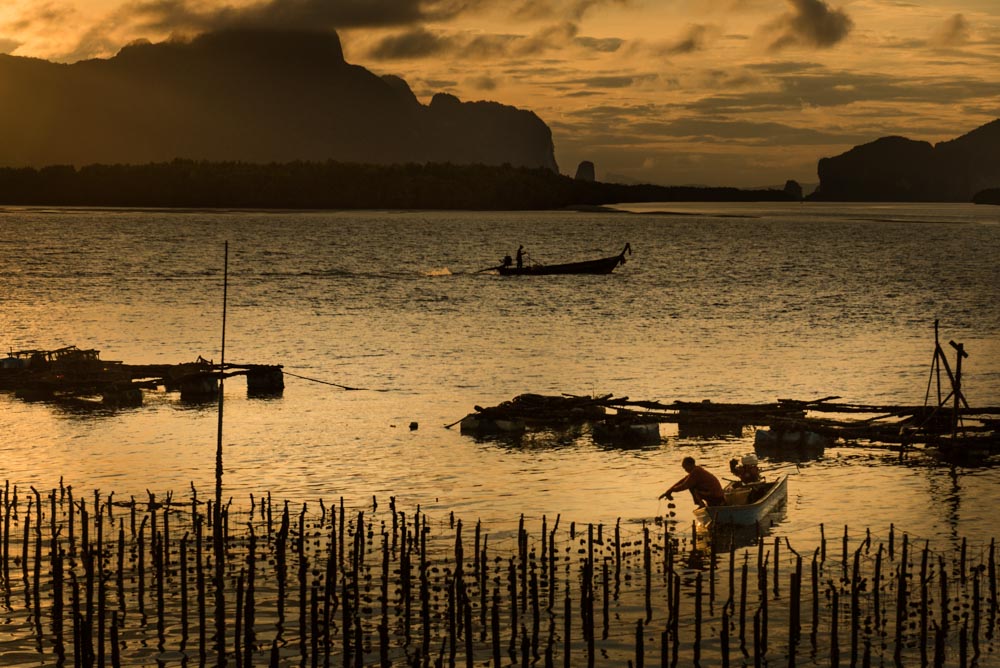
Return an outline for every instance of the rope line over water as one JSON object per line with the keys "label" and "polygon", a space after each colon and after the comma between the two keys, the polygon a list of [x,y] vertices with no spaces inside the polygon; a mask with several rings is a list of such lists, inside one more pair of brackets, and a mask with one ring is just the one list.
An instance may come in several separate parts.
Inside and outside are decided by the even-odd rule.
{"label": "rope line over water", "polygon": [[293,373],[286,370],[282,370],[285,375],[315,383],[334,386],[349,391],[388,391],[386,390],[371,390],[367,388],[361,388],[348,386],[332,382],[304,376]]}

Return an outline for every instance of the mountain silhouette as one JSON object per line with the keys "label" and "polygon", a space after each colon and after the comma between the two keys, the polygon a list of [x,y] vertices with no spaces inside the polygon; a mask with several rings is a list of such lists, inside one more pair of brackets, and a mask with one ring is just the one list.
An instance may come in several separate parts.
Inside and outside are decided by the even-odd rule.
{"label": "mountain silhouette", "polygon": [[462,102],[450,95],[437,94],[428,106],[421,104],[403,79],[393,76],[380,77],[362,67],[345,62],[339,38],[334,33],[238,29],[205,34],[188,42],[132,43],[111,58],[63,64],[0,54],[0,157],[0,165],[17,166],[159,163],[177,158],[220,161],[272,162],[333,160],[377,164],[441,162],[523,166],[557,170],[550,128],[532,112],[492,102]]}
{"label": "mountain silhouette", "polygon": [[810,199],[845,201],[945,201],[968,202],[979,192],[988,188],[1000,186],[1000,118],[955,139],[934,145],[897,136],[885,137],[856,147],[838,156],[821,159],[818,164],[819,186]]}

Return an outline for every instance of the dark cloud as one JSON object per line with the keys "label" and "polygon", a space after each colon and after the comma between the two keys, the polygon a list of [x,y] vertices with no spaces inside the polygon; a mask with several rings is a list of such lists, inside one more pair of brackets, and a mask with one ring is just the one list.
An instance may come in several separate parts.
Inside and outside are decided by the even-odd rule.
{"label": "dark cloud", "polygon": [[205,8],[191,0],[145,0],[124,8],[140,26],[163,31],[199,32],[233,28],[255,28],[333,30],[346,28],[407,25],[426,20],[448,18],[464,10],[469,4],[444,0],[263,0],[246,6],[236,7]]}
{"label": "dark cloud", "polygon": [[394,59],[411,59],[432,56],[448,50],[452,47],[452,40],[430,32],[422,28],[418,28],[398,35],[389,36],[380,41],[370,52],[371,56],[379,60]]}
{"label": "dark cloud", "polygon": [[22,43],[18,41],[11,39],[0,37],[0,54],[8,54],[12,52],[18,48]]}
{"label": "dark cloud", "polygon": [[4,27],[14,33],[24,32],[33,29],[43,29],[51,27],[61,28],[70,22],[74,10],[69,7],[62,7],[52,2],[43,2],[22,13],[19,18]]}
{"label": "dark cloud", "polygon": [[474,89],[482,91],[493,91],[498,87],[498,83],[496,79],[486,74],[467,79],[466,83]]}
{"label": "dark cloud", "polygon": [[801,128],[774,122],[757,122],[727,118],[719,119],[707,119],[699,117],[689,117],[668,121],[641,122],[633,124],[633,129],[643,134],[664,137],[680,137],[694,139],[702,143],[723,143],[731,141],[740,141],[758,145],[824,145],[834,143],[847,143],[863,141],[863,137],[855,133],[845,133],[822,131],[806,128]]}
{"label": "dark cloud", "polygon": [[776,51],[791,46],[804,46],[818,48],[826,48],[834,46],[845,38],[853,27],[853,21],[843,10],[831,8],[824,0],[786,0],[792,9],[764,28],[768,33],[776,35],[769,45],[769,50]]}
{"label": "dark cloud", "polygon": [[578,22],[591,9],[598,6],[611,4],[625,6],[631,4],[631,0],[521,0],[510,7],[510,14],[515,18],[522,21],[549,20],[556,18],[569,18]]}
{"label": "dark cloud", "polygon": [[710,27],[705,25],[693,25],[688,27],[685,33],[681,38],[674,42],[665,46],[662,52],[666,55],[673,55],[686,54],[703,50],[706,46],[706,40],[707,36],[710,31]]}
{"label": "dark cloud", "polygon": [[704,77],[708,80],[710,87],[714,89],[724,89],[731,90],[751,85],[758,85],[761,80],[761,75],[750,70],[742,68],[730,70],[709,70],[704,73]]}
{"label": "dark cloud", "polygon": [[494,34],[490,35],[477,35],[465,40],[457,50],[463,58],[486,59],[502,58],[508,55],[512,44],[523,38],[522,36],[501,34]]}
{"label": "dark cloud", "polygon": [[636,75],[599,75],[574,79],[565,83],[584,86],[589,89],[609,89],[626,88],[639,84],[654,81],[658,79],[657,74],[640,74]]}
{"label": "dark cloud", "polygon": [[698,99],[685,105],[688,109],[708,115],[724,115],[753,112],[796,112],[807,106],[820,107],[846,106],[857,103],[877,103],[895,105],[906,105],[926,103],[951,106],[964,101],[996,98],[996,82],[972,77],[964,78],[907,79],[891,75],[874,75],[825,71],[827,72],[777,76],[771,83],[776,86],[774,90],[751,90],[743,92],[728,92]]}
{"label": "dark cloud", "polygon": [[963,14],[955,14],[945,21],[946,22],[936,30],[932,37],[932,44],[942,47],[949,47],[962,46],[966,44],[970,41],[970,29],[968,23]]}
{"label": "dark cloud", "polygon": [[[427,22],[449,20],[463,13],[475,12],[493,6],[492,0],[260,0],[245,6],[228,6],[208,8],[194,0],[140,0],[123,8],[140,26],[162,31],[201,32],[232,28],[257,28],[331,30],[354,28],[416,25]],[[578,20],[592,7],[603,4],[625,4],[630,0],[523,0],[513,11],[514,15]]]}
{"label": "dark cloud", "polygon": [[433,56],[450,55],[473,60],[492,60],[504,58],[520,58],[539,55],[549,51],[562,49],[568,46],[576,46],[590,51],[613,52],[621,45],[623,40],[583,38],[577,36],[578,28],[574,23],[565,22],[559,24],[546,26],[529,35],[456,33],[430,32],[423,28],[415,28],[380,40],[368,53],[372,58],[381,60],[401,58],[410,59]]}
{"label": "dark cloud", "polygon": [[435,90],[442,90],[451,89],[457,86],[458,82],[454,80],[446,79],[427,78],[422,81],[423,84],[429,88]]}
{"label": "dark cloud", "polygon": [[566,129],[587,127],[600,136],[609,127],[617,128],[613,134],[625,141],[672,139],[696,140],[708,144],[725,143],[735,141],[756,145],[816,145],[837,144],[864,141],[865,137],[856,133],[796,127],[782,123],[755,121],[726,116],[712,117],[697,115],[668,118],[679,110],[673,106],[648,104],[623,106],[604,105],[578,111],[566,125]]}
{"label": "dark cloud", "polygon": [[576,37],[573,42],[585,50],[607,53],[617,52],[624,45],[624,40],[619,38],[603,38],[581,37]]}
{"label": "dark cloud", "polygon": [[824,68],[823,64],[804,61],[774,61],[772,62],[751,63],[744,65],[745,68],[765,73],[776,74],[786,74],[788,73],[797,74],[808,71],[820,70]]}
{"label": "dark cloud", "polygon": [[526,56],[537,55],[554,48],[559,48],[572,41],[578,35],[578,28],[576,24],[571,22],[565,22],[545,27],[535,33],[515,42],[514,56]]}

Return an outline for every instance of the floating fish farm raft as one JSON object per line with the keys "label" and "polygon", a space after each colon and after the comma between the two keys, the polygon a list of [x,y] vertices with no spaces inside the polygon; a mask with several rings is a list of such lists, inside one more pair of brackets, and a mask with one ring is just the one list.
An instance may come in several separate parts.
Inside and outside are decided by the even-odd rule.
{"label": "floating fish farm raft", "polygon": [[457,423],[463,433],[476,436],[514,436],[535,430],[556,430],[590,426],[595,440],[623,445],[641,445],[660,442],[659,424],[675,423],[681,437],[741,436],[745,427],[758,427],[755,442],[756,447],[807,451],[836,443],[845,444],[887,445],[896,449],[927,447],[955,450],[961,448],[992,454],[1000,452],[1000,407],[964,408],[958,411],[958,424],[954,423],[952,412],[925,406],[883,406],[837,403],[834,397],[812,400],[783,399],[767,404],[744,404],[676,401],[670,404],[653,401],[634,401],[609,395],[594,397],[524,394],[492,407],[478,407]]}
{"label": "floating fish farm raft", "polygon": [[962,390],[962,361],[969,356],[962,343],[948,342],[957,355],[953,370],[938,339],[935,322],[935,347],[924,405],[915,406],[838,403],[838,395],[809,400],[780,399],[772,403],[752,404],[675,401],[671,403],[631,400],[627,397],[523,394],[493,407],[474,406],[474,411],[446,428],[459,424],[462,433],[480,437],[517,437],[533,430],[568,430],[589,427],[596,441],[619,446],[642,446],[660,442],[660,423],[676,423],[679,437],[742,437],[744,428],[755,427],[755,449],[765,454],[804,459],[821,452],[828,445],[862,444],[868,447],[888,447],[898,450],[901,457],[916,448],[950,459],[985,458],[1000,454],[1000,407],[971,407]]}
{"label": "floating fish farm raft", "polygon": [[32,350],[10,351],[5,358],[0,359],[0,390],[13,391],[17,397],[27,400],[95,401],[110,406],[137,406],[142,404],[142,390],[164,389],[168,391],[178,391],[183,399],[197,400],[217,397],[220,379],[245,375],[249,394],[280,394],[284,387],[282,365],[242,364],[215,364],[200,357],[194,362],[171,364],[128,364],[118,361],[102,360],[97,350],[68,346],[52,350]]}

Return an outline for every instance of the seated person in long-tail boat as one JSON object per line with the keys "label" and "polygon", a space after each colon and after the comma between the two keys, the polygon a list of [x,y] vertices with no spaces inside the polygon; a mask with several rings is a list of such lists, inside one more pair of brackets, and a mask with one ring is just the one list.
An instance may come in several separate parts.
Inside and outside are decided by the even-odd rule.
{"label": "seated person in long-tail boat", "polygon": [[738,480],[734,486],[740,486],[755,483],[761,481],[757,458],[754,454],[743,455],[741,461],[734,458],[730,460],[730,470],[732,474],[736,476]]}

